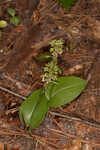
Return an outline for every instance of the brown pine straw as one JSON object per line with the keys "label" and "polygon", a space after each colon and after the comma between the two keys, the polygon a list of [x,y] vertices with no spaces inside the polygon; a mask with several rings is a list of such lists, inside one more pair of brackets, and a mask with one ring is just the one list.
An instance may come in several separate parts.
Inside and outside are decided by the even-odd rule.
{"label": "brown pine straw", "polygon": [[75,139],[79,139],[81,143],[89,144],[97,146],[100,146],[100,143],[96,143],[95,141],[82,139],[81,137],[68,133],[64,131],[64,132],[54,129],[48,128],[48,130],[52,131],[54,134],[54,132],[60,136],[62,135],[63,137],[68,138],[69,137]]}
{"label": "brown pine straw", "polygon": [[[55,138],[51,138],[49,142],[49,138],[43,137],[38,135],[32,134],[31,133],[31,137],[29,134],[25,133],[24,134],[24,130],[15,131],[15,130],[8,129],[0,127],[0,134],[1,136],[5,135],[16,136],[21,136],[25,137],[29,139],[31,139],[35,138],[40,141],[51,145],[57,148],[58,148],[58,146],[54,144],[53,143],[54,140],[57,140]],[[100,143],[96,143],[95,141],[82,139],[83,138],[76,135],[71,134],[64,131],[65,132],[58,130],[47,127],[47,129],[58,135],[63,137],[66,138],[70,137],[71,138],[75,139],[79,139],[81,143],[90,144],[96,146],[100,146]]]}

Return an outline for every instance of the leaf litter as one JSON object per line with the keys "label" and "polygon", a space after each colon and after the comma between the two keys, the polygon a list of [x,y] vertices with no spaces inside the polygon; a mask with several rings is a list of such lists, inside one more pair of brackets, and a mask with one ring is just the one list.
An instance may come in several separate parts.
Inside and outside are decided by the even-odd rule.
{"label": "leaf litter", "polygon": [[[95,150],[100,148],[100,116],[99,101],[100,91],[99,76],[100,72],[99,70],[100,66],[99,41],[100,40],[99,33],[99,20],[100,2],[97,0],[88,1],[84,0],[79,1],[73,6],[69,12],[66,12],[66,10],[58,4],[56,0],[51,0],[47,1],[45,0],[41,1],[36,10],[34,10],[36,4],[34,0],[34,9],[30,3],[29,5],[27,0],[22,2],[18,1],[0,1],[0,16],[3,19],[8,19],[8,16],[6,12],[7,8],[14,8],[17,12],[21,19],[21,24],[17,27],[10,25],[7,28],[3,29],[3,35],[0,39],[0,50],[2,50],[0,54],[0,86],[4,87],[16,93],[24,96],[28,96],[34,90],[41,87],[41,82],[40,77],[44,63],[39,62],[35,59],[37,55],[41,50],[47,51],[48,49],[49,43],[52,39],[61,37],[69,43],[75,42],[77,45],[71,53],[67,46],[65,52],[62,57],[59,64],[63,71],[63,75],[76,75],[85,78],[88,74],[90,78],[88,87],[83,93],[80,97],[70,104],[61,108],[51,109],[51,111],[59,114],[58,116],[48,113],[47,117],[40,127],[32,131],[31,137],[23,128],[20,124],[17,111],[12,113],[13,108],[17,110],[23,100],[20,98],[16,97],[9,93],[0,90],[0,97],[1,101],[0,106],[3,108],[0,114],[0,140],[3,144],[0,144],[3,147],[7,142],[14,150],[14,147],[19,150],[30,149],[50,149],[54,150],[59,149],[61,150],[74,148],[72,147],[75,146],[82,149],[86,148],[90,150]],[[81,69],[70,72],[70,69],[78,65],[82,65]],[[70,116],[69,120],[59,115],[68,115]],[[86,124],[87,121],[92,123],[96,126],[92,126],[92,124]],[[74,118],[81,118],[82,122],[77,119]],[[34,33],[36,28],[38,31]],[[5,113],[8,111],[9,109],[9,113]],[[81,147],[79,146],[81,143]]]}

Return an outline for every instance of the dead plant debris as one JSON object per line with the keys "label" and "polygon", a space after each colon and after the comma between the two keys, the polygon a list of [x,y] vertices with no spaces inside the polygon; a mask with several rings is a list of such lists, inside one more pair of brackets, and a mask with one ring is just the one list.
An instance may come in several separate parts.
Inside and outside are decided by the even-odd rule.
{"label": "dead plant debris", "polygon": [[[8,20],[8,26],[2,30],[3,35],[0,39],[0,150],[31,150],[94,150],[100,150],[100,0],[78,0],[68,13],[67,11],[58,4],[56,0],[22,0],[24,1],[16,0],[0,0],[0,19]],[[50,40],[58,38],[62,38],[65,42],[65,48],[64,53],[60,59],[59,57],[59,65],[63,71],[63,75],[76,75],[88,80],[88,86],[86,90],[74,101],[70,104],[56,109],[51,109],[47,115],[44,122],[42,123],[40,127],[32,131],[31,136],[25,128],[20,124],[18,116],[18,108],[22,102],[25,97],[29,95],[33,91],[41,86],[42,82],[40,77],[44,63],[38,62],[36,59],[37,54],[42,51],[48,51]],[[17,26],[11,25],[9,22],[7,11],[8,8],[12,8],[16,10],[18,16],[20,16],[21,20],[20,24]]]}

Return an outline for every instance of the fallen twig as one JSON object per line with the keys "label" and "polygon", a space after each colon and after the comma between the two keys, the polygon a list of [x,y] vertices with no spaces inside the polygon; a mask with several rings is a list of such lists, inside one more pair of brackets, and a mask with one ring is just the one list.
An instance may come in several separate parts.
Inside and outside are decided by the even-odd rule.
{"label": "fallen twig", "polygon": [[[91,126],[97,128],[95,129],[99,129],[100,131],[100,123],[93,121],[84,119],[80,117],[77,117],[66,114],[67,115],[61,114],[54,112],[49,111],[50,114],[53,115],[61,117],[72,120],[73,121],[78,121]],[[26,97],[21,95],[16,93],[17,92],[14,92],[5,88],[0,86],[0,90],[1,90],[8,93],[20,98],[24,100],[28,97]],[[18,112],[17,108],[16,109]]]}
{"label": "fallen twig", "polygon": [[18,94],[17,93],[10,90],[1,86],[0,85],[0,90],[1,90],[8,93],[20,98],[25,100],[27,98],[23,96],[22,95]]}
{"label": "fallen twig", "polygon": [[68,119],[74,121],[78,121],[91,126],[95,127],[95,128],[100,130],[100,123],[96,122],[93,122],[89,120],[89,121],[80,117],[77,117],[66,114],[65,115],[54,112],[49,111],[50,114],[56,116],[57,116]]}

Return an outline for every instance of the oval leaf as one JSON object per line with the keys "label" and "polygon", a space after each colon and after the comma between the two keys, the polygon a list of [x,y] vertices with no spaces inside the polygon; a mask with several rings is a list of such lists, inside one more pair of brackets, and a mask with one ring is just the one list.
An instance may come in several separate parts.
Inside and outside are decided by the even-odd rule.
{"label": "oval leaf", "polygon": [[72,5],[75,0],[58,0],[60,4],[68,10],[70,9]]}
{"label": "oval leaf", "polygon": [[0,20],[0,28],[4,28],[8,25],[6,21],[4,20]]}
{"label": "oval leaf", "polygon": [[34,111],[34,113],[32,115],[30,124],[29,128],[30,130],[39,126],[42,121],[43,121],[48,110],[47,99],[44,94],[41,96],[41,99],[36,108]]}
{"label": "oval leaf", "polygon": [[37,104],[39,100],[40,95],[42,91],[42,89],[39,89],[35,91],[21,104],[21,106],[19,108],[19,115],[20,119],[23,124],[26,123],[24,124],[29,125],[30,123],[31,118],[32,114],[34,111]]}
{"label": "oval leaf", "polygon": [[15,16],[16,12],[14,9],[10,8],[8,8],[8,12],[13,18]]}
{"label": "oval leaf", "polygon": [[37,89],[39,90],[34,91],[22,104],[19,109],[19,115],[20,119],[23,124],[25,123],[28,127],[29,126],[30,131],[32,128],[36,128],[43,120],[48,109],[47,102],[47,100],[43,93],[42,89]]}
{"label": "oval leaf", "polygon": [[11,18],[10,19],[10,23],[16,25],[18,25],[20,21],[20,18],[16,16],[15,16]]}
{"label": "oval leaf", "polygon": [[80,95],[80,94],[86,86],[87,84],[88,83],[84,80],[78,77],[70,76],[72,77],[61,77],[57,79],[57,84],[52,83],[48,84],[47,88],[46,89],[45,94],[47,98],[49,101],[48,106],[51,107],[56,107],[66,104],[70,102],[78,96]]}
{"label": "oval leaf", "polygon": [[38,61],[43,62],[47,62],[51,60],[52,58],[51,54],[49,53],[51,52],[42,52],[38,54],[36,58]]}

